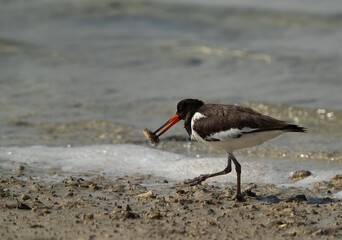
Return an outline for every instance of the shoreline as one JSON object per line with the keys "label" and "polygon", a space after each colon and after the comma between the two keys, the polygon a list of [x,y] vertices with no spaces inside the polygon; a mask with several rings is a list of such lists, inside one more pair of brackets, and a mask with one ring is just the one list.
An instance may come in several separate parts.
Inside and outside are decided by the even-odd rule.
{"label": "shoreline", "polygon": [[342,200],[321,196],[333,189],[341,189],[340,182],[321,183],[311,188],[281,187],[270,184],[258,184],[248,183],[242,184],[242,189],[245,194],[245,201],[239,202],[231,200],[235,192],[235,184],[231,183],[215,185],[204,184],[200,186],[190,187],[181,182],[169,182],[165,179],[148,175],[141,175],[135,174],[112,178],[97,175],[81,176],[68,176],[64,173],[62,181],[46,182],[34,179],[29,175],[25,175],[27,179],[23,180],[15,174],[0,178],[1,209],[0,213],[1,239],[8,239],[152,239],[220,239],[264,239],[265,235],[270,239],[340,239],[342,235]]}

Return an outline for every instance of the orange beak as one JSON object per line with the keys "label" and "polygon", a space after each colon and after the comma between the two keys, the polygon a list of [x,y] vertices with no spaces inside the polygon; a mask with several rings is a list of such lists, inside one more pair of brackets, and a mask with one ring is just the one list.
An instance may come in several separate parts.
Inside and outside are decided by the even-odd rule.
{"label": "orange beak", "polygon": [[[158,137],[160,136],[164,133],[175,124],[180,121],[179,116],[176,114],[174,114],[169,120],[154,132],[154,134],[155,134],[161,130],[163,131],[156,136]],[[163,130],[162,129],[165,127],[165,129]]]}

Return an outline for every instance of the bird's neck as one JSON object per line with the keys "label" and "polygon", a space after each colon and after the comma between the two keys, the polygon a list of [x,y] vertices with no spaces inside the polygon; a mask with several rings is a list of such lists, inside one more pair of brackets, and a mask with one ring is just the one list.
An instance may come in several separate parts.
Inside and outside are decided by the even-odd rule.
{"label": "bird's neck", "polygon": [[192,132],[191,126],[191,122],[192,118],[196,111],[192,111],[190,112],[186,115],[186,116],[184,120],[184,127],[186,130],[189,136],[191,136]]}

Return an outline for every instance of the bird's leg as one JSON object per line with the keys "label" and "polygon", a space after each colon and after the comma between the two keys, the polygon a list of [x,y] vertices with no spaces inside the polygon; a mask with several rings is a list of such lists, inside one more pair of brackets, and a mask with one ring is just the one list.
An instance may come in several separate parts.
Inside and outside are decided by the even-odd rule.
{"label": "bird's leg", "polygon": [[232,169],[231,168],[231,159],[229,154],[228,156],[228,163],[227,167],[223,170],[212,174],[203,174],[195,178],[184,182],[185,184],[189,184],[191,186],[197,185],[209,178],[221,175],[224,175],[230,173]]}
{"label": "bird's leg", "polygon": [[241,193],[241,166],[239,162],[237,161],[235,157],[232,153],[228,152],[228,158],[233,160],[232,161],[234,162],[235,168],[237,175],[237,192],[235,197],[233,198],[239,201],[240,201],[244,198],[243,197]]}

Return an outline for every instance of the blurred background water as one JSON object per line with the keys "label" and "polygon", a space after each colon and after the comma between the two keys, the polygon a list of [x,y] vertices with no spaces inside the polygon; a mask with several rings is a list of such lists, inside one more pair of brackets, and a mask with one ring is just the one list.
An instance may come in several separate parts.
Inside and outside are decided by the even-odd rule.
{"label": "blurred background water", "polygon": [[[239,104],[251,107],[260,112],[307,127],[310,131],[306,134],[289,134],[258,147],[240,151],[245,156],[272,159],[311,160],[327,166],[333,162],[342,162],[341,146],[342,132],[342,78],[342,3],[338,0],[319,1],[315,0],[284,1],[276,0],[243,1],[231,0],[226,1],[164,0],[147,1],[83,0],[54,1],[50,0],[0,0],[0,143],[3,153],[11,152],[9,147],[28,147],[40,144],[49,147],[84,146],[107,144],[135,144],[126,146],[132,150],[136,146],[149,146],[140,131],[144,126],[154,130],[167,120],[175,111],[177,102],[185,98],[198,98],[208,103],[222,103]],[[221,154],[195,143],[189,144],[182,124],[178,124],[165,135],[165,140],[156,148],[191,156]],[[9,161],[4,154],[1,161]]]}

